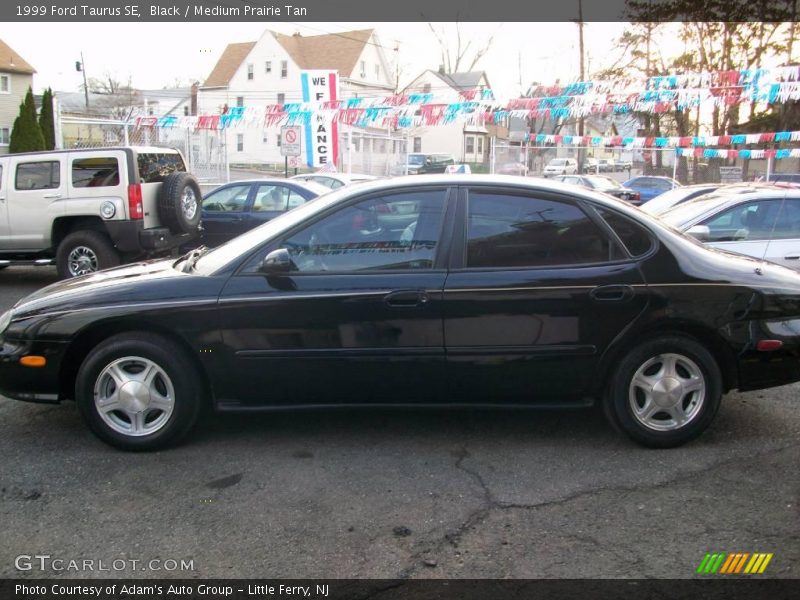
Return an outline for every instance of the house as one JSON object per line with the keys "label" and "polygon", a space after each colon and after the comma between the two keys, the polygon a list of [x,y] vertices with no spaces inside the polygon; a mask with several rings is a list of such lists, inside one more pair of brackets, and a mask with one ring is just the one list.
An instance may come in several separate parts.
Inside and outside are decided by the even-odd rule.
{"label": "house", "polygon": [[28,88],[32,86],[35,69],[29,64],[4,42],[0,39],[0,154],[7,154],[11,132],[15,120],[19,113],[19,108],[27,92]]}
{"label": "house", "polygon": [[223,131],[228,161],[235,164],[284,163],[279,144],[280,126],[265,126],[262,119],[258,120],[251,115],[260,115],[268,105],[303,101],[301,75],[302,70],[329,70],[339,72],[339,99],[362,97],[380,97],[393,94],[395,87],[392,71],[379,39],[373,29],[366,29],[325,35],[303,36],[299,34],[285,35],[268,30],[255,42],[233,43],[228,45],[198,92],[198,115],[221,115],[231,107],[245,107],[251,116],[244,125]]}
{"label": "house", "polygon": [[[411,143],[410,152],[447,153],[452,155],[458,163],[483,163],[488,161],[490,150],[490,138],[498,133],[493,125],[481,126],[473,126],[457,121],[451,123],[431,126],[421,126],[408,132]],[[482,71],[447,73],[441,67],[438,71],[426,70],[419,75],[403,90],[404,94],[433,94],[435,103],[452,103],[463,101],[462,92],[482,92],[487,89],[491,89],[486,73]]]}

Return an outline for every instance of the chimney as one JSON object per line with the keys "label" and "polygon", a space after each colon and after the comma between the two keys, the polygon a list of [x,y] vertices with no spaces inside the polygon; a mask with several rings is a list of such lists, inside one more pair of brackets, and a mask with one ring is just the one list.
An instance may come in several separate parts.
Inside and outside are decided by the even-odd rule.
{"label": "chimney", "polygon": [[445,73],[445,68],[443,64],[440,64],[439,66],[438,73],[444,75]]}

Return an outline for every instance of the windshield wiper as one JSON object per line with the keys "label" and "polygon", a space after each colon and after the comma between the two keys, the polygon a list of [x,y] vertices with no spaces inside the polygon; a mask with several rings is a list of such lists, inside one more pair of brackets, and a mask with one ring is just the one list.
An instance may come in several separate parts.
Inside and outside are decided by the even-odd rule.
{"label": "windshield wiper", "polygon": [[174,269],[179,263],[184,262],[180,270],[185,273],[191,272],[199,258],[206,254],[211,249],[203,245],[189,252],[181,257],[172,264]]}

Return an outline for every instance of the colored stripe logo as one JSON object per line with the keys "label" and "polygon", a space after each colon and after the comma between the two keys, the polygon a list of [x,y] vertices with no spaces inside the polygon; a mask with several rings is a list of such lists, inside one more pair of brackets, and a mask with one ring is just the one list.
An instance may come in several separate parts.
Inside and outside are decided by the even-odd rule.
{"label": "colored stripe logo", "polygon": [[774,555],[770,553],[706,553],[696,571],[697,574],[763,574]]}

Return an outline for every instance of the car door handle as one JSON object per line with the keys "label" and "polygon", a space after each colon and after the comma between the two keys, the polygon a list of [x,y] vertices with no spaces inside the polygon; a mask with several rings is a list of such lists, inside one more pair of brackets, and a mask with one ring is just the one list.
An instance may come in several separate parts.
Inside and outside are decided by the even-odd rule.
{"label": "car door handle", "polygon": [[394,308],[412,308],[424,306],[429,300],[428,294],[422,290],[400,290],[388,294],[384,297],[384,301],[387,306]]}
{"label": "car door handle", "polygon": [[788,255],[784,257],[784,260],[800,260],[800,255]]}
{"label": "car door handle", "polygon": [[62,197],[62,194],[58,193],[54,193],[50,194],[45,194],[41,197],[48,199],[57,199]]}
{"label": "car door handle", "polygon": [[591,290],[589,295],[592,300],[600,302],[622,302],[631,299],[634,295],[634,291],[632,287],[628,285],[606,285],[596,287]]}

